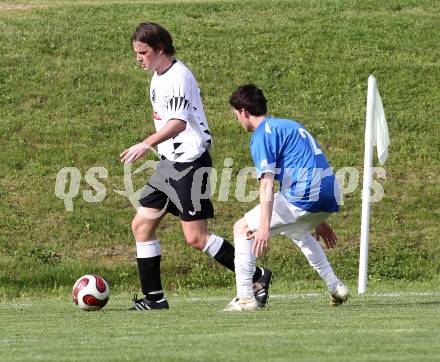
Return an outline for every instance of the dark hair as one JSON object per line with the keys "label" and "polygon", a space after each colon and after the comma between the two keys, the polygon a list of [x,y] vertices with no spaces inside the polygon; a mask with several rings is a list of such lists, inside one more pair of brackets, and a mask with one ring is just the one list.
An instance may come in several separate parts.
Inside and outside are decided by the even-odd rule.
{"label": "dark hair", "polygon": [[156,51],[163,50],[164,53],[169,56],[173,56],[175,53],[175,49],[173,45],[173,41],[171,36],[169,32],[164,28],[160,25],[155,23],[141,23],[137,28],[133,34],[131,40],[132,44],[137,41],[147,44]]}
{"label": "dark hair", "polygon": [[253,84],[247,84],[239,87],[230,97],[229,102],[232,107],[237,110],[244,109],[254,116],[258,116],[265,115],[267,112],[266,98],[261,90]]}

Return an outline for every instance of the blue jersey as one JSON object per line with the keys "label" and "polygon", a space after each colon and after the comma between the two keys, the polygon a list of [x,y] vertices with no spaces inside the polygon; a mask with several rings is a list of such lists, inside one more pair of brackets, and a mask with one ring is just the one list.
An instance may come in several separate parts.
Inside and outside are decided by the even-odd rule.
{"label": "blue jersey", "polygon": [[302,209],[311,212],[339,212],[339,190],[337,182],[322,150],[316,141],[301,124],[291,120],[266,117],[254,131],[250,141],[250,149],[256,168],[257,177],[260,178],[263,173],[274,173],[274,179],[280,182],[280,191],[289,202]]}

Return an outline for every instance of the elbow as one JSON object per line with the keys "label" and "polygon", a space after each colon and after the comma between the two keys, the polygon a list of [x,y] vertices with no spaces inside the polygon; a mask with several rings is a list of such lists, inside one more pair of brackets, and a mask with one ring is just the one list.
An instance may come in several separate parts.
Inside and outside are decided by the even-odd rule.
{"label": "elbow", "polygon": [[183,132],[186,128],[186,124],[187,126],[186,122],[182,121],[178,122],[180,123],[179,126],[179,133]]}
{"label": "elbow", "polygon": [[185,121],[179,120],[173,120],[172,131],[173,135],[171,136],[175,137],[186,129],[187,124]]}

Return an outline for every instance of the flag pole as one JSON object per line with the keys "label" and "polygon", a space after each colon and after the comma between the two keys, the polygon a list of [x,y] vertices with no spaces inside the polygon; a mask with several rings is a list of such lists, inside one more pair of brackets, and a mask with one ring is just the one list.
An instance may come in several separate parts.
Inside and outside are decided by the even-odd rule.
{"label": "flag pole", "polygon": [[373,122],[375,102],[376,86],[376,78],[371,74],[368,79],[367,105],[366,114],[365,140],[364,163],[363,185],[362,196],[361,232],[360,243],[359,279],[358,280],[358,294],[364,294],[366,290],[368,270],[368,248],[369,230],[370,208],[371,185],[372,171],[373,143],[373,132],[374,126]]}

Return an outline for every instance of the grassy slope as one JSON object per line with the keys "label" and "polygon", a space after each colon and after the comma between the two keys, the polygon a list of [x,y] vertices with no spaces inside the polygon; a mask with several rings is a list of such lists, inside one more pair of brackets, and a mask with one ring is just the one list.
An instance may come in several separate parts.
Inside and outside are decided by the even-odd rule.
{"label": "grassy slope", "polygon": [[332,308],[327,306],[327,298],[321,294],[274,295],[267,310],[251,313],[228,314],[220,312],[228,300],[224,297],[204,293],[183,297],[171,297],[171,310],[163,312],[126,312],[128,295],[119,295],[111,299],[110,303],[103,311],[86,313],[74,308],[72,303],[64,298],[51,298],[36,300],[16,300],[0,302],[0,351],[3,361],[143,361],[147,360],[164,361],[320,361],[438,361],[440,326],[438,322],[439,304],[439,294],[407,295],[386,293],[355,299],[344,307]]}
{"label": "grassy slope", "polygon": [[[147,96],[149,76],[137,69],[130,49],[129,36],[139,22],[148,19],[164,24],[174,36],[179,56],[194,72],[200,84],[215,143],[212,153],[216,168],[220,171],[225,157],[234,157],[234,173],[251,163],[247,148],[248,137],[235,123],[227,105],[228,95],[241,83],[254,81],[266,91],[272,115],[297,118],[317,137],[335,168],[355,167],[362,172],[366,79],[371,72],[377,76],[389,124],[392,143],[386,167],[385,198],[372,207],[370,271],[373,280],[394,279],[421,280],[438,276],[439,232],[439,127],[438,80],[440,76],[438,40],[439,5],[434,1],[364,1],[294,1],[228,2],[145,4],[133,2],[100,2],[71,5],[66,1],[46,8],[21,10],[0,10],[0,148],[0,294],[19,294],[31,286],[54,288],[70,285],[82,273],[100,272],[115,285],[136,285],[137,278],[133,263],[134,253],[129,225],[133,210],[128,201],[112,190],[123,190],[123,170],[117,159],[119,152],[152,130]],[[172,218],[167,218],[160,229],[164,255],[163,271],[167,289],[178,289],[183,286],[230,285],[233,274],[218,273],[220,269],[206,258],[185,246],[179,226]],[[108,191],[104,202],[96,204],[84,203],[80,193],[74,200],[74,212],[68,213],[53,193],[57,172],[65,166],[76,166],[84,175],[91,166],[104,166],[110,174],[103,182]],[[360,215],[360,185],[346,199],[342,212],[331,218],[340,238],[339,249],[327,254],[343,279],[356,279]],[[275,239],[270,255],[263,262],[277,272],[279,282],[288,285],[290,280],[317,281],[300,254],[283,239]],[[220,202],[214,195],[217,217],[211,224],[216,233],[230,237],[232,224],[251,204],[237,202],[232,191],[229,202]],[[83,181],[80,192],[88,187]]]}

